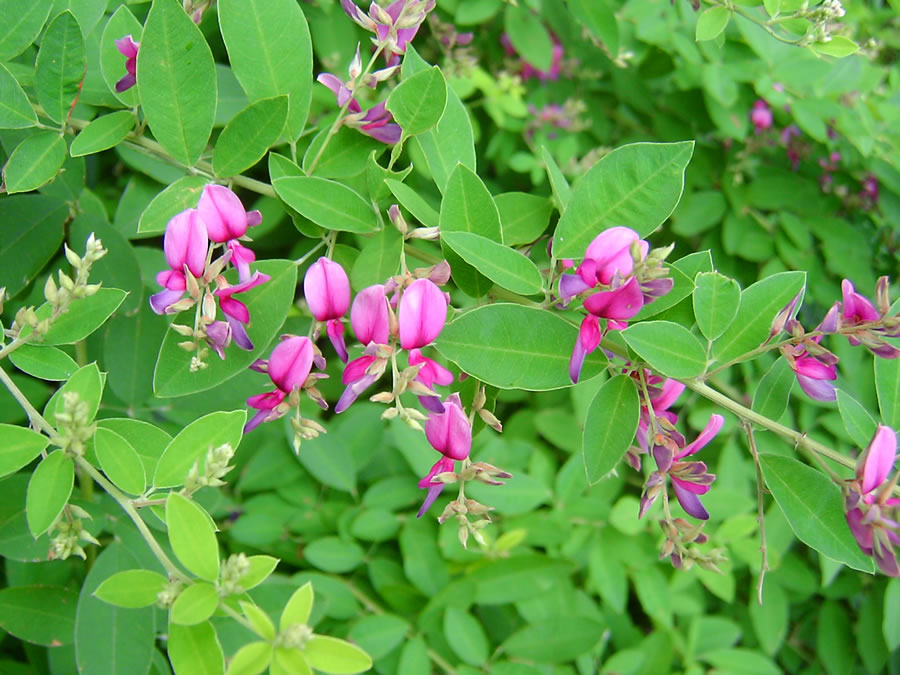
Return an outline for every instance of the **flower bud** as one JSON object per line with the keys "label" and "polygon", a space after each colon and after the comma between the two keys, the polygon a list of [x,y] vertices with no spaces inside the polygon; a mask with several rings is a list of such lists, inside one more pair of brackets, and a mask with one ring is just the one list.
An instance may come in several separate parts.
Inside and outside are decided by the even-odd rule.
{"label": "flower bud", "polygon": [[389,341],[389,318],[384,289],[384,285],[374,285],[364,289],[358,293],[354,299],[351,310],[351,325],[358,340],[365,345],[372,343],[385,344]]}
{"label": "flower bud", "polygon": [[465,459],[469,454],[472,442],[472,430],[468,419],[463,411],[458,392],[446,398],[444,413],[432,413],[425,424],[425,432],[429,443],[446,457],[456,460]]}
{"label": "flower bud", "polygon": [[200,198],[197,210],[206,226],[209,239],[214,242],[221,243],[244,236],[249,226],[257,225],[261,220],[261,216],[258,211],[247,213],[237,195],[227,187],[208,183],[204,188]]}
{"label": "flower bud", "polygon": [[344,316],[350,305],[350,285],[348,277],[341,265],[325,257],[320,257],[315,263],[308,268],[304,280],[304,294],[311,312],[318,321],[326,321]]}
{"label": "flower bud", "polygon": [[281,391],[288,393],[302,386],[309,375],[313,360],[313,350],[312,343],[308,338],[294,336],[286,339],[279,343],[273,350],[268,363],[268,372],[273,382]]}
{"label": "flower bud", "polygon": [[197,210],[193,209],[188,209],[176,215],[169,221],[164,238],[164,251],[167,262],[172,270],[182,272],[185,265],[196,278],[202,276],[205,269],[208,246],[206,227]]}
{"label": "flower bud", "polygon": [[398,321],[400,339],[402,348],[407,349],[420,348],[433,342],[440,333],[446,321],[447,309],[447,298],[434,283],[427,279],[417,279],[403,293],[400,303]]}

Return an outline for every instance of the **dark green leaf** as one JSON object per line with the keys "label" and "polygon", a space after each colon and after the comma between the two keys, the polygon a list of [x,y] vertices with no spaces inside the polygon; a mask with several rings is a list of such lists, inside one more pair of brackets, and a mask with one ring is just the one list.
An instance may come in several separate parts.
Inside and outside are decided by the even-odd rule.
{"label": "dark green leaf", "polygon": [[543,278],[537,267],[529,258],[510,248],[478,234],[463,232],[446,231],[441,233],[441,241],[446,244],[464,260],[492,281],[503,288],[522,295],[533,295],[542,293]]}
{"label": "dark green leaf", "polygon": [[97,118],[81,131],[72,142],[70,149],[70,155],[74,157],[96,153],[114,147],[123,141],[133,128],[135,123],[134,113],[127,111],[118,111]]}
{"label": "dark green leaf", "polygon": [[389,179],[385,181],[390,190],[399,201],[401,205],[409,211],[423,226],[430,227],[439,227],[439,215],[416,191],[400,181]]}
{"label": "dark green leaf", "polygon": [[[34,111],[26,95],[13,75],[0,62],[0,129],[17,129],[35,126],[37,121]],[[2,49],[2,43],[0,43],[0,49]]]}
{"label": "dark green leaf", "polygon": [[507,5],[504,16],[504,27],[512,45],[522,58],[536,69],[540,71],[549,71],[553,61],[553,44],[549,34],[539,18],[527,8]]}
{"label": "dark green leaf", "polygon": [[196,208],[203,189],[209,182],[204,176],[184,176],[168,186],[153,199],[142,213],[137,226],[137,232],[141,234],[148,234],[163,233],[169,221],[174,216],[188,208]]}
{"label": "dark green leaf", "polygon": [[43,435],[22,427],[6,424],[0,424],[0,477],[8,475],[15,472],[35,459],[49,444],[49,438]]}
{"label": "dark green leaf", "polygon": [[115,45],[115,41],[131,34],[134,42],[141,43],[143,27],[130,11],[127,5],[124,4],[118,7],[107,22],[101,37],[100,54],[100,67],[103,78],[109,90],[120,102],[129,107],[134,107],[139,104],[138,87],[132,87],[122,92],[115,92],[115,84],[127,74],[126,65],[126,59],[118,50]]}
{"label": "dark green leaf", "polygon": [[467,612],[455,607],[447,607],[444,614],[443,630],[445,638],[459,658],[470,665],[477,666],[485,663],[489,655],[489,644],[483,628],[476,618]]}
{"label": "dark green leaf", "polygon": [[225,127],[217,140],[213,157],[213,167],[216,175],[223,177],[233,176],[247,170],[259,161],[280,136],[288,116],[288,96],[277,96],[256,101],[238,113]]}
{"label": "dark green leaf", "polygon": [[74,627],[76,607],[78,596],[74,591],[56,586],[22,586],[0,589],[0,627],[17,638],[27,642],[49,647],[57,647],[71,644],[74,639]]}
{"label": "dark green leaf", "polygon": [[42,131],[28,137],[16,147],[3,170],[3,174],[7,190],[10,194],[35,190],[54,179],[66,159],[66,144],[64,138],[54,131]]}
{"label": "dark green leaf", "polygon": [[847,432],[861,450],[866,448],[874,436],[877,426],[875,421],[864,407],[847,393],[837,388],[836,393],[838,409]]}
{"label": "dark green leaf", "polygon": [[885,424],[895,429],[900,428],[900,359],[894,359],[874,358],[875,383],[881,417]]}
{"label": "dark green leaf", "polygon": [[25,288],[59,249],[63,239],[63,225],[68,215],[68,207],[63,203],[41,195],[22,195],[4,198],[0,203],[0,223],[4,223],[0,243],[0,288],[5,286],[10,296],[14,297]]}
{"label": "dark green leaf", "polygon": [[54,4],[53,0],[35,0],[24,4],[19,0],[0,0],[0,16],[9,18],[0,35],[0,62],[6,62],[18,55],[35,41],[44,25]]}
{"label": "dark green leaf", "polygon": [[596,621],[585,617],[567,615],[544,620],[521,629],[509,637],[503,644],[504,650],[511,656],[548,663],[560,663],[574,659],[581,654],[589,651],[603,638],[604,626]]}
{"label": "dark green leaf", "polygon": [[522,192],[509,192],[495,196],[494,201],[499,213],[502,227],[502,239],[505,244],[511,246],[529,244],[535,241],[547,228],[552,210],[552,203],[546,198]]}
{"label": "dark green leaf", "polygon": [[71,12],[63,11],[50,22],[43,37],[35,66],[35,78],[34,85],[38,100],[49,118],[60,124],[67,118],[80,92],[80,86],[85,74],[86,60],[84,40],[78,22]]}
{"label": "dark green leaf", "polygon": [[787,407],[795,379],[795,374],[785,359],[779,358],[769,369],[759,382],[753,397],[752,410],[772,420],[780,419]]}
{"label": "dark green leaf", "polygon": [[637,389],[633,380],[625,375],[618,375],[605,382],[594,397],[588,410],[584,425],[583,442],[583,452],[584,466],[590,483],[596,483],[612,471],[624,455],[634,440],[640,415],[640,404]]}

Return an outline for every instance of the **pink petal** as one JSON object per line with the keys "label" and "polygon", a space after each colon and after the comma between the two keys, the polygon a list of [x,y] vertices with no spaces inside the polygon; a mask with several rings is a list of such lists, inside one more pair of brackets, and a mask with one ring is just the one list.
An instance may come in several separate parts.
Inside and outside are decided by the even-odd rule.
{"label": "pink petal", "polygon": [[446,321],[447,309],[447,298],[434,283],[427,279],[417,279],[403,293],[399,309],[398,321],[401,346],[405,349],[420,348],[434,341],[440,333]]}
{"label": "pink petal", "polygon": [[304,278],[304,295],[311,312],[318,321],[326,321],[342,317],[347,311],[350,305],[350,283],[346,273],[341,265],[325,257],[321,257],[309,267]]}
{"label": "pink petal", "polygon": [[884,483],[893,468],[897,453],[897,440],[896,435],[892,429],[883,425],[879,425],[865,453],[865,459],[861,472],[863,493],[868,494]]}
{"label": "pink petal", "polygon": [[294,336],[280,342],[271,353],[268,366],[269,376],[279,389],[286,393],[302,386],[309,375],[313,360],[313,346],[310,338]]}
{"label": "pink petal", "polygon": [[389,341],[389,317],[383,285],[372,285],[359,292],[354,299],[351,309],[351,326],[356,337],[364,346],[370,343],[385,344]]}

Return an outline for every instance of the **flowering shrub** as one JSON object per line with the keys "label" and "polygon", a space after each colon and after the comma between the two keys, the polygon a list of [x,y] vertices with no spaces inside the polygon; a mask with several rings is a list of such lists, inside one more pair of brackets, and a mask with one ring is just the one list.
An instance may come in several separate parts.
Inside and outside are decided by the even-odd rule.
{"label": "flowering shrub", "polygon": [[0,150],[3,154],[0,257],[0,548],[6,577],[0,593],[1,671],[108,673],[400,673],[885,672],[897,669],[900,523],[896,433],[900,426],[900,309],[895,294],[900,194],[892,15],[878,6],[788,2],[736,3],[436,0],[302,3],[295,0],[158,0],[117,3],[35,1],[17,9],[0,44]]}

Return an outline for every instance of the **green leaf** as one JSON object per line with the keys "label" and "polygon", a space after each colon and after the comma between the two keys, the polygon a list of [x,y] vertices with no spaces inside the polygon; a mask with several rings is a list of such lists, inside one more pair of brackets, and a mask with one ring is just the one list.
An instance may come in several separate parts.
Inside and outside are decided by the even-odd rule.
{"label": "green leaf", "polygon": [[844,516],[843,501],[840,490],[827,476],[792,458],[762,453],[759,458],[767,486],[784,513],[793,531],[800,540],[823,555],[855,569],[870,573],[874,571],[873,561],[860,550],[851,533]]}
{"label": "green leaf", "polygon": [[792,389],[796,378],[794,373],[785,359],[779,357],[760,380],[753,397],[752,410],[772,420],[780,419],[787,407]]}
{"label": "green leaf", "polygon": [[71,12],[63,11],[50,22],[41,42],[41,47],[36,60],[34,85],[38,100],[48,117],[57,123],[62,124],[69,114],[80,92],[80,86],[85,75],[86,61],[84,40],[78,22]]}
{"label": "green leaf", "polygon": [[849,617],[844,607],[835,600],[827,600],[817,611],[817,622],[816,652],[823,664],[828,675],[834,675],[850,672],[857,662],[857,646],[856,639],[853,635]]}
{"label": "green leaf", "polygon": [[757,282],[742,291],[739,309],[731,325],[713,344],[713,355],[718,362],[727,363],[758,347],[769,337],[772,323],[778,313],[803,289],[806,279],[806,272],[790,271],[773,275]]}
{"label": "green leaf", "polygon": [[311,37],[301,6],[292,0],[223,0],[218,3],[218,18],[233,71],[251,101],[282,95],[289,96],[289,110],[286,127],[289,140],[296,140],[305,127],[309,110],[313,83]]}
{"label": "green leaf", "polygon": [[894,359],[874,358],[875,383],[881,417],[884,424],[895,429],[900,428],[900,359]]}
{"label": "green leaf", "polygon": [[74,466],[72,461],[62,450],[55,450],[43,459],[31,476],[26,497],[26,514],[28,526],[32,536],[36,538],[45,533],[61,514],[71,494],[74,481]]}
{"label": "green leaf", "polygon": [[279,561],[278,559],[267,555],[256,555],[247,557],[251,568],[240,579],[240,585],[244,590],[248,590],[258,585],[267,579],[275,569]]}
{"label": "green leaf", "polygon": [[645,304],[634,318],[633,321],[637,322],[661,313],[677,305],[694,292],[695,286],[692,277],[681,270],[678,265],[682,260],[678,260],[674,264],[665,266],[669,277],[673,279],[673,286],[671,291],[663,296]]}
{"label": "green leaf", "polygon": [[0,240],[0,287],[6,287],[10,297],[14,297],[26,287],[57,252],[63,240],[64,224],[68,216],[68,208],[66,204],[42,195],[30,195],[8,196],[0,200],[0,223],[15,223],[15,229],[6,228]]}
{"label": "green leaf", "polygon": [[716,272],[698,274],[694,281],[696,288],[693,294],[693,307],[698,326],[702,334],[709,340],[714,340],[721,336],[733,321],[739,307],[741,292],[740,287],[736,281]]}
{"label": "green leaf", "polygon": [[[425,157],[428,168],[439,190],[444,192],[450,176],[457,164],[461,163],[473,171],[477,168],[472,125],[467,109],[453,89],[448,87],[446,105],[443,115],[435,128],[421,134],[414,139],[414,143],[418,145]],[[420,72],[427,70],[429,66],[418,54],[412,45],[408,45],[401,72],[404,80]]]}
{"label": "green leaf", "polygon": [[773,656],[781,646],[787,633],[790,615],[790,606],[784,590],[776,583],[764,584],[763,591],[763,601],[761,605],[758,601],[756,594],[751,594],[748,604],[750,618],[757,638],[763,651],[769,656]]}
{"label": "green leaf", "polygon": [[313,587],[311,581],[304,584],[293,593],[285,606],[280,619],[279,630],[284,631],[292,625],[299,624],[308,624],[313,605],[314,599]]}
{"label": "green leaf", "polygon": [[175,624],[169,625],[168,655],[175,672],[180,674],[201,675],[224,675],[225,671],[223,652],[214,628],[209,621],[191,626],[182,626]]}
{"label": "green leaf", "polygon": [[509,246],[529,244],[533,242],[544,233],[547,228],[552,210],[552,203],[546,198],[522,192],[510,192],[498,195],[494,199],[501,221],[503,242]]}
{"label": "green leaf", "polygon": [[609,474],[622,458],[634,440],[640,416],[640,401],[634,381],[626,375],[618,375],[603,383],[590,403],[584,425],[583,440],[583,458],[588,480],[591,484],[595,484]]}
{"label": "green leaf", "polygon": [[37,39],[45,23],[54,4],[53,0],[36,0],[24,4],[17,0],[0,0],[0,16],[8,18],[3,30],[0,34],[0,62],[6,62],[19,55]]}
{"label": "green leaf", "polygon": [[164,488],[176,487],[183,484],[191,467],[195,462],[202,461],[209,449],[228,443],[236,450],[242,440],[243,428],[246,418],[246,410],[228,412],[218,411],[206,415],[194,421],[186,427],[169,443],[158,462],[153,480],[153,487]]}
{"label": "green leaf", "polygon": [[400,204],[410,212],[423,226],[430,227],[439,227],[439,214],[412,188],[397,180],[387,179],[385,182],[392,193],[399,200]]}
{"label": "green leaf", "polygon": [[[297,269],[292,261],[280,260],[266,260],[254,264],[253,268],[272,277],[269,281],[240,295],[240,300],[250,308],[252,320],[246,331],[254,345],[252,352],[231,348],[224,362],[214,355],[210,357],[207,368],[196,372],[189,372],[190,356],[176,345],[184,339],[173,330],[168,331],[160,348],[153,380],[154,391],[158,397],[177,397],[208,390],[245,371],[252,362],[263,357],[273,339],[281,329],[295,294]],[[189,311],[176,320],[180,322],[193,322],[193,316]]]}
{"label": "green leaf", "polygon": [[847,432],[861,450],[866,448],[876,432],[877,424],[866,409],[846,392],[838,388],[836,392],[838,409]]}
{"label": "green leaf", "polygon": [[374,232],[379,229],[379,223],[371,205],[364,200],[358,193],[341,183],[323,178],[310,176],[280,177],[272,182],[277,195],[289,206],[313,222],[328,230],[332,230],[362,233]]}
{"label": "green leaf", "polygon": [[523,295],[533,295],[542,293],[543,278],[536,265],[528,258],[519,252],[475,233],[448,231],[441,234],[441,241],[445,243],[463,259],[496,284],[513,292]]}
{"label": "green leaf", "polygon": [[114,574],[101,583],[94,592],[95,596],[109,604],[126,608],[139,608],[157,604],[157,595],[168,585],[168,578],[154,571],[142,569],[128,569]]}
{"label": "green leaf", "polygon": [[[441,353],[464,371],[484,382],[502,389],[523,389],[533,391],[551,390],[571,386],[568,370],[570,345],[575,345],[578,329],[553,312],[512,304],[498,303],[475,308],[462,314],[444,327],[436,346]],[[582,373],[582,381],[594,377],[607,363],[599,349],[587,357]]]}
{"label": "green leaf", "polygon": [[28,374],[40,379],[51,381],[58,381],[67,380],[78,368],[76,362],[67,354],[63,351],[54,347],[25,344],[9,354],[10,361],[19,369]]}
{"label": "green leaf", "polygon": [[436,65],[403,80],[391,93],[386,102],[386,109],[391,112],[395,120],[401,127],[405,136],[415,136],[433,128],[441,120],[447,101],[447,84],[441,71]]}
{"label": "green leaf", "polygon": [[350,277],[352,287],[358,290],[372,285],[381,283],[386,279],[396,274],[399,267],[403,244],[403,238],[399,231],[392,227],[386,227],[376,233],[367,241],[363,244],[351,270]]}
{"label": "green leaf", "polygon": [[155,472],[158,461],[171,440],[171,436],[161,429],[149,423],[139,420],[128,418],[106,418],[97,422],[99,428],[106,428],[123,437],[131,446],[139,456],[143,465],[146,476],[152,476]]}
{"label": "green leaf", "polygon": [[168,529],[169,541],[178,560],[192,573],[205,580],[215,582],[219,573],[219,551],[214,527],[210,518],[203,508],[176,492],[171,492],[166,500],[166,522]]}
{"label": "green leaf", "polygon": [[28,137],[16,147],[3,170],[3,174],[7,189],[10,194],[35,190],[54,179],[66,159],[66,142],[56,131],[42,131]]}
{"label": "green leaf", "polygon": [[172,217],[189,208],[197,208],[203,188],[210,182],[205,176],[184,176],[171,184],[156,196],[146,207],[140,217],[136,231],[141,234],[150,234],[163,233]]}
{"label": "green leaf", "polygon": [[143,112],[154,137],[175,160],[187,166],[193,165],[204,151],[214,122],[217,96],[217,81],[213,56],[201,31],[178,3],[165,1],[153,3],[145,24],[137,59],[137,85]]}
{"label": "green leaf", "polygon": [[103,392],[105,377],[99,370],[95,361],[77,370],[68,381],[57,391],[46,405],[44,411],[44,415],[51,424],[57,425],[56,415],[64,409],[63,395],[67,393],[77,393],[81,401],[87,404],[86,416],[88,422],[92,421],[98,411]]}
{"label": "green leaf", "polygon": [[134,113],[127,111],[117,111],[95,119],[76,136],[72,143],[69,151],[71,156],[81,156],[96,153],[116,146],[126,138],[133,128],[135,123]]}
{"label": "green leaf", "polygon": [[590,651],[603,637],[604,626],[596,621],[585,617],[566,615],[544,620],[527,626],[519,630],[509,637],[503,644],[504,651],[514,657],[548,663],[560,663],[574,659],[583,653]]}
{"label": "green leaf", "polygon": [[492,561],[480,568],[477,580],[476,596],[480,605],[495,605],[533,598],[536,592],[544,593],[567,580],[573,570],[570,562],[559,559],[553,559],[537,554],[530,554]]}
{"label": "green leaf", "polygon": [[141,308],[149,306],[149,302],[144,302],[144,285],[138,259],[133,247],[122,233],[97,215],[82,213],[71,222],[69,228],[69,246],[74,250],[84,250],[85,243],[92,232],[102,242],[108,253],[91,266],[90,281],[94,283],[102,283],[104,287],[118,289],[129,293],[120,306],[120,316],[137,312]]}
{"label": "green leaf", "polygon": [[504,490],[498,491],[491,486],[480,483],[472,485],[469,491],[472,497],[483,503],[490,503],[498,513],[509,516],[523,515],[552,500],[552,492],[544,482],[523,472],[517,471],[513,477],[504,483]]}
{"label": "green leaf", "polygon": [[681,325],[667,321],[645,321],[631,326],[622,333],[623,339],[636,353],[652,367],[668,377],[677,378],[689,378],[702,374],[706,367],[706,351],[697,338]]}
{"label": "green leaf", "polygon": [[419,637],[406,641],[401,650],[399,660],[396,671],[397,675],[416,675],[429,671],[431,667],[431,662],[428,653],[428,649],[423,639]]}
{"label": "green leaf", "polygon": [[272,98],[262,99],[249,105],[228,122],[217,140],[213,157],[213,168],[217,176],[226,177],[239,174],[256,164],[279,138],[286,122],[288,113],[288,96],[279,96]]}
{"label": "green leaf", "polygon": [[542,157],[551,186],[558,210],[562,214],[564,213],[572,195],[572,191],[567,180],[561,171],[552,155],[546,146],[542,146]]}
{"label": "green leaf", "polygon": [[361,547],[354,543],[345,541],[337,537],[332,536],[318,539],[305,547],[304,554],[307,561],[314,566],[331,573],[344,573],[356,568],[363,562],[364,553]]}
{"label": "green leaf", "polygon": [[504,24],[505,30],[513,46],[521,57],[539,71],[549,71],[553,61],[553,44],[549,34],[539,18],[527,8],[507,5],[504,16]]}
{"label": "green leaf", "polygon": [[38,585],[11,587],[0,590],[0,627],[18,639],[34,644],[50,647],[56,647],[72,644],[74,637],[74,626],[76,606],[78,595],[74,591],[56,586]]}
{"label": "green leaf", "polygon": [[198,582],[183,589],[176,599],[172,606],[170,614],[170,621],[175,624],[184,625],[195,625],[207,620],[216,609],[219,599],[215,586],[208,583]]}
{"label": "green leaf", "polygon": [[604,157],[585,174],[575,187],[557,226],[553,244],[554,258],[582,258],[587,245],[603,230],[613,224],[631,227],[643,237],[654,231],[672,212],[680,199],[684,184],[684,172],[693,152],[693,140],[676,143],[636,143],[620,147]]}
{"label": "green leaf", "polygon": [[843,58],[859,51],[859,46],[852,40],[844,36],[837,35],[831,37],[828,42],[817,42],[810,45],[811,49],[821,54],[838,58]]}
{"label": "green leaf", "polygon": [[723,6],[709,8],[700,14],[697,20],[696,27],[696,41],[702,41],[713,40],[723,32],[731,18],[731,10]]}
{"label": "green leaf", "polygon": [[349,642],[329,636],[315,635],[306,645],[303,653],[312,668],[336,675],[349,675],[364,672],[372,667],[372,660],[366,652]]}
{"label": "green leaf", "polygon": [[730,648],[732,649],[713,650],[703,654],[702,659],[715,666],[717,672],[729,673],[729,675],[780,675],[783,671],[774,662],[755,651],[745,648]]}
{"label": "green leaf", "polygon": [[884,595],[884,609],[882,630],[887,648],[892,652],[896,651],[900,646],[900,580],[892,579],[888,583]]}
{"label": "green leaf", "polygon": [[126,75],[126,58],[120,53],[115,45],[115,41],[129,35],[138,43],[142,42],[143,25],[137,20],[127,6],[123,4],[117,8],[107,22],[101,37],[100,52],[100,67],[103,79],[112,95],[116,97],[124,106],[133,107],[139,105],[138,87],[132,87],[122,92],[117,92],[114,87],[118,81]]}
{"label": "green leaf", "polygon": [[32,127],[37,124],[37,118],[31,105],[25,93],[15,78],[4,65],[0,64],[0,129],[18,129]]}
{"label": "green leaf", "polygon": [[134,317],[119,314],[107,323],[103,336],[103,362],[115,364],[108,376],[108,386],[121,400],[139,403],[152,396],[154,360],[146,356],[156,352],[167,331],[167,327],[150,308],[149,303],[142,303]]}
{"label": "green leaf", "polygon": [[142,494],[146,487],[146,478],[144,469],[141,459],[125,438],[106,428],[98,428],[94,437],[94,449],[101,467],[111,482],[127,494],[138,495]]}
{"label": "green leaf", "polygon": [[381,614],[364,617],[355,623],[350,630],[348,638],[358,645],[370,655],[372,659],[379,660],[386,656],[405,640],[410,629],[409,623],[398,616],[387,614]]}
{"label": "green leaf", "polygon": [[257,675],[269,667],[273,654],[273,648],[271,644],[261,641],[256,641],[245,645],[238,650],[231,659],[228,666],[227,675]]}
{"label": "green leaf", "polygon": [[49,438],[32,430],[14,425],[0,424],[0,478],[14,473],[35,459],[49,444]]}
{"label": "green leaf", "polygon": [[573,16],[589,30],[594,36],[605,44],[607,52],[614,58],[619,52],[619,37],[617,20],[607,0],[568,0],[568,7]]}
{"label": "green leaf", "polygon": [[[341,125],[331,139],[320,156],[319,152],[326,138],[329,138],[330,127],[324,128],[313,138],[302,159],[302,171],[308,173],[313,160],[318,156],[318,161],[315,166],[315,174],[321,177],[336,178],[344,178],[358,175],[367,168],[367,161],[370,156],[375,157],[383,153],[387,146],[365,134],[345,125]],[[270,174],[271,179],[276,178]]]}
{"label": "green leaf", "polygon": [[456,607],[446,607],[444,615],[443,629],[445,638],[450,646],[459,658],[466,663],[475,666],[485,663],[489,655],[489,644],[482,626],[471,614]]}
{"label": "green leaf", "polygon": [[[122,290],[110,288],[101,288],[92,296],[75,300],[70,304],[69,311],[57,318],[45,336],[42,345],[58,345],[71,344],[81,341],[100,327],[125,299],[126,293]],[[51,315],[52,307],[45,302],[37,311],[38,319],[44,319]],[[22,337],[29,335],[32,331],[27,327],[22,333]]]}

